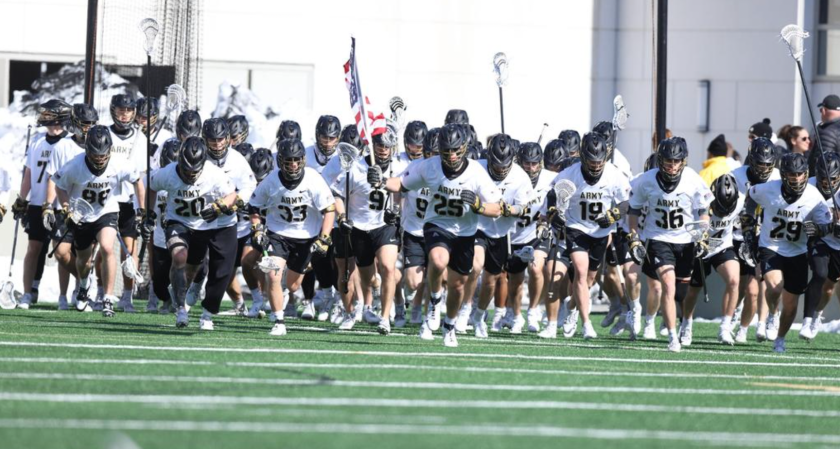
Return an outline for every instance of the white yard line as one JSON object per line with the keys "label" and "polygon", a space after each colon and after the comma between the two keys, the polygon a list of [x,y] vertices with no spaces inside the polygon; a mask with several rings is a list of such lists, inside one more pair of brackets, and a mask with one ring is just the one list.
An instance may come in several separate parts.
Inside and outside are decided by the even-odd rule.
{"label": "white yard line", "polygon": [[708,432],[622,429],[606,428],[581,428],[550,426],[469,425],[375,424],[326,423],[312,422],[308,423],[256,422],[182,421],[54,419],[0,419],[0,428],[118,430],[221,432],[255,432],[288,433],[355,434],[434,435],[536,437],[586,438],[608,440],[666,440],[715,443],[728,445],[757,446],[777,445],[781,443],[796,444],[822,444],[833,445],[840,444],[840,436],[830,435],[762,433]]}
{"label": "white yard line", "polygon": [[35,358],[19,357],[0,357],[0,363],[38,363],[63,364],[166,365],[246,367],[269,368],[304,368],[331,369],[390,370],[413,371],[420,370],[443,371],[459,371],[481,373],[509,373],[586,376],[673,378],[705,378],[728,379],[748,381],[773,380],[812,382],[840,382],[840,377],[785,376],[773,375],[699,373],[691,372],[638,372],[575,370],[564,370],[513,368],[503,368],[472,366],[447,366],[396,364],[356,364],[277,362],[225,362],[165,360],[157,359],[78,359],[39,357]]}
{"label": "white yard line", "polygon": [[461,390],[527,392],[562,393],[615,393],[661,395],[694,395],[781,396],[840,397],[840,391],[750,389],[670,388],[634,387],[531,385],[513,384],[487,384],[428,382],[353,381],[343,380],[301,379],[286,379],[220,376],[144,375],[71,374],[18,372],[0,372],[0,377],[7,379],[123,382],[146,382],[203,383],[207,384],[226,383],[292,386],[314,386],[368,388],[387,388],[413,390],[421,389],[442,390],[440,389]]}
{"label": "white yard line", "polygon": [[371,407],[456,409],[490,409],[507,410],[511,409],[576,410],[622,412],[673,413],[692,414],[797,417],[810,418],[840,418],[840,410],[818,410],[796,409],[686,406],[650,405],[619,403],[605,403],[533,400],[519,401],[491,400],[439,400],[405,399],[339,398],[250,397],[220,396],[96,394],[29,393],[8,391],[0,393],[0,400],[7,401],[65,403],[121,403],[154,404],[169,403],[174,404],[292,406],[337,407]]}
{"label": "white yard line", "polygon": [[421,357],[444,358],[451,357],[466,358],[553,361],[599,361],[615,363],[648,364],[722,365],[745,366],[831,368],[840,368],[840,364],[796,363],[778,363],[739,361],[662,359],[568,356],[543,356],[516,354],[482,353],[471,353],[454,351],[446,352],[407,352],[385,351],[363,351],[320,349],[264,348],[247,348],[179,346],[170,347],[160,346],[72,343],[36,342],[0,342],[0,346],[19,347],[47,347],[81,349],[109,349],[131,351],[166,351],[189,352],[228,353],[304,354],[362,355],[380,357],[414,358]]}

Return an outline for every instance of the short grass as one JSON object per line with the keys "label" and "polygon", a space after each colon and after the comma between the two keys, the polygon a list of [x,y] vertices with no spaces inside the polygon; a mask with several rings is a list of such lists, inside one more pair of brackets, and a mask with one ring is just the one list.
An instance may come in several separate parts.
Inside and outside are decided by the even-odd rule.
{"label": "short grass", "polygon": [[787,354],[774,354],[769,343],[724,347],[716,342],[717,325],[695,324],[694,344],[679,354],[666,353],[664,339],[631,343],[599,329],[599,339],[587,343],[580,338],[545,341],[532,334],[512,335],[506,332],[484,340],[462,335],[459,349],[445,349],[438,334],[434,343],[419,340],[416,326],[395,330],[390,337],[379,336],[372,327],[359,323],[353,331],[341,332],[324,323],[288,320],[289,334],[281,338],[268,337],[269,322],[220,315],[214,332],[198,332],[196,314],[188,330],[175,329],[173,315],[121,314],[109,320],[96,313],[59,312],[41,304],[28,311],[0,312],[0,448],[131,448],[396,447],[400,449],[428,447],[599,447],[609,444],[623,447],[714,446],[835,447],[840,445],[840,335],[823,335],[810,345],[789,335]]}

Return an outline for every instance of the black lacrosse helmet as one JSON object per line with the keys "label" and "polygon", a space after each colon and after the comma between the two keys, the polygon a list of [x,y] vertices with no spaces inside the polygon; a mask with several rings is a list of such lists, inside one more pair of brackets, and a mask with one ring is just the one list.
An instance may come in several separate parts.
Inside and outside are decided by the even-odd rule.
{"label": "black lacrosse helmet", "polygon": [[364,145],[358,133],[357,128],[355,124],[351,124],[344,127],[341,133],[340,142],[346,143],[352,145],[360,151],[362,151]]}
{"label": "black lacrosse helmet", "polygon": [[182,181],[188,184],[194,184],[203,172],[204,165],[208,156],[208,152],[207,147],[203,139],[197,136],[191,136],[181,143],[177,163],[177,172]]}
{"label": "black lacrosse helmet", "polygon": [[[688,156],[688,150],[686,141],[681,137],[671,137],[660,142],[657,151],[657,155],[659,170],[658,175],[664,184],[675,186],[679,183],[683,171],[686,165],[686,160]],[[673,161],[677,161],[676,166]]]}
{"label": "black lacrosse helmet", "polygon": [[227,123],[223,118],[210,118],[204,121],[202,129],[202,134],[208,149],[208,156],[216,161],[221,160],[227,155],[230,139],[230,135]]}
{"label": "black lacrosse helmet", "polygon": [[98,113],[96,109],[84,103],[73,104],[71,116],[71,122],[73,126],[73,133],[78,135],[84,138],[91,127],[97,124],[99,117]]}
{"label": "black lacrosse helmet", "polygon": [[249,134],[249,124],[247,118],[243,115],[236,115],[227,119],[227,125],[229,130],[231,142],[230,141],[230,146],[234,147],[245,142]]}
{"label": "black lacrosse helmet", "polygon": [[731,174],[727,173],[715,179],[711,187],[711,191],[713,195],[713,200],[710,206],[711,211],[719,218],[724,218],[730,215],[736,208],[739,197],[739,193],[735,179]]}
{"label": "black lacrosse helmet", "polygon": [[426,133],[423,144],[423,158],[429,158],[438,155],[440,150],[439,140],[440,132],[440,128],[433,128]]}
{"label": "black lacrosse helmet", "polygon": [[[113,122],[114,128],[118,131],[125,131],[131,128],[134,122],[136,113],[136,101],[133,96],[126,94],[116,94],[111,97],[110,108],[110,112]],[[121,119],[122,115],[118,110],[131,110],[128,119]]]}
{"label": "black lacrosse helmet", "polygon": [[86,136],[85,145],[85,156],[88,167],[93,174],[100,175],[106,170],[111,156],[112,142],[111,133],[107,127],[100,125],[96,125],[90,128]]}
{"label": "black lacrosse helmet", "polygon": [[458,172],[465,163],[467,149],[469,137],[463,126],[454,124],[448,124],[441,128],[439,132],[439,151],[443,168],[445,172],[450,173]]}
{"label": "black lacrosse helmet", "polygon": [[322,115],[318,120],[316,127],[316,147],[322,155],[329,157],[335,153],[341,132],[341,124],[337,117],[330,115]]}
{"label": "black lacrosse helmet", "polygon": [[448,111],[445,120],[445,125],[452,124],[469,124],[469,118],[467,113],[465,110],[457,109],[453,109]]}
{"label": "black lacrosse helmet", "polygon": [[825,156],[825,165],[821,159],[817,159],[816,168],[816,185],[819,190],[826,199],[830,197],[837,192],[838,187],[840,184],[840,154],[833,151],[824,152]]}
{"label": "black lacrosse helmet", "polygon": [[300,140],[294,139],[288,139],[278,142],[277,163],[280,170],[280,177],[282,181],[296,185],[303,178],[306,161],[306,153],[304,145]]}
{"label": "black lacrosse helmet", "polygon": [[[159,101],[157,98],[143,97],[136,101],[136,115],[135,119],[144,134],[146,131],[146,126],[151,126],[151,129],[154,130],[159,116],[160,110]],[[141,123],[141,117],[146,119],[146,124]],[[146,116],[148,112],[150,118]],[[146,109],[150,109],[149,113]]]}
{"label": "black lacrosse helmet", "polygon": [[194,110],[184,110],[179,116],[176,123],[176,137],[183,142],[189,137],[200,136],[202,131],[202,120],[198,112]]}
{"label": "black lacrosse helmet", "polygon": [[783,187],[783,194],[788,198],[797,198],[803,193],[807,186],[808,182],[808,163],[806,158],[803,154],[797,153],[788,153],[783,156],[779,170],[781,175]]}
{"label": "black lacrosse helmet", "polygon": [[510,171],[513,165],[515,153],[510,137],[505,134],[496,134],[490,141],[487,153],[487,166],[490,177],[495,181],[500,181],[506,178]]}
{"label": "black lacrosse helmet", "polygon": [[300,125],[296,121],[292,120],[285,120],[280,123],[278,128],[276,136],[279,140],[290,139],[296,139],[300,140],[302,137],[302,133]]}
{"label": "black lacrosse helmet", "polygon": [[255,151],[253,147],[250,143],[244,142],[232,147],[246,159],[246,161],[250,161]]}
{"label": "black lacrosse helmet", "polygon": [[652,153],[646,160],[643,167],[643,171],[647,171],[659,167],[658,162],[658,154],[656,153]]}
{"label": "black lacrosse helmet", "polygon": [[579,154],[581,138],[579,133],[575,130],[564,130],[559,134],[558,139],[561,143],[561,144],[565,149],[569,156],[576,156]]}
{"label": "black lacrosse helmet", "polygon": [[39,105],[37,109],[39,116],[37,122],[39,126],[63,126],[70,118],[72,109],[71,105],[61,100],[56,99],[52,99]]}
{"label": "black lacrosse helmet", "polygon": [[588,183],[593,184],[599,180],[606,166],[609,155],[608,145],[600,134],[594,132],[585,134],[581,142],[580,152],[581,166],[581,172],[584,178]]}
{"label": "black lacrosse helmet", "polygon": [[766,182],[772,174],[776,161],[776,151],[775,146],[772,141],[765,137],[757,137],[750,142],[748,149],[748,155],[747,159],[748,169],[753,178],[757,179],[761,183]]}
{"label": "black lacrosse helmet", "polygon": [[544,150],[544,160],[543,160],[545,168],[553,171],[557,171],[563,159],[569,157],[567,150],[562,144],[559,139],[555,139],[548,142]]}
{"label": "black lacrosse helmet", "polygon": [[261,182],[274,168],[274,158],[270,150],[266,148],[260,148],[255,150],[250,158],[249,163],[257,182]]}
{"label": "black lacrosse helmet", "polygon": [[163,168],[172,163],[177,163],[179,157],[179,153],[181,142],[177,138],[173,137],[166,140],[163,144],[159,157],[159,167]]}
{"label": "black lacrosse helmet", "polygon": [[[543,151],[541,145],[535,142],[525,142],[518,145],[518,156],[519,164],[529,176],[533,185],[535,186],[542,169]],[[516,146],[514,143],[514,149]]]}
{"label": "black lacrosse helmet", "polygon": [[423,142],[428,130],[427,125],[421,121],[412,121],[407,124],[404,133],[404,145],[406,154],[410,161],[422,158],[422,150]]}
{"label": "black lacrosse helmet", "polygon": [[593,127],[592,132],[594,134],[600,135],[604,140],[607,146],[608,154],[608,159],[612,157],[612,153],[615,148],[616,137],[616,133],[612,123],[607,121],[601,121]]}

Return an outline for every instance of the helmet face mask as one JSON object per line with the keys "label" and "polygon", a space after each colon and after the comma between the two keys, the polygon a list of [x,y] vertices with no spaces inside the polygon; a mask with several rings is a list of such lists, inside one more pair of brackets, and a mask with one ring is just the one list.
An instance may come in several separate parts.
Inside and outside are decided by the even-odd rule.
{"label": "helmet face mask", "polygon": [[424,139],[423,146],[423,157],[428,158],[439,155],[439,142],[440,128],[434,128],[428,131]]}
{"label": "helmet face mask", "polygon": [[[37,122],[39,126],[55,127],[63,127],[67,121],[71,118],[72,108],[68,103],[57,99],[52,99],[39,105],[37,110],[39,115]],[[56,128],[54,134],[60,134],[60,131]]]}
{"label": "helmet face mask", "polygon": [[798,193],[802,193],[805,189],[807,185],[807,172],[795,172],[793,173],[785,173],[783,176],[783,181],[786,186],[791,192]]}
{"label": "helmet face mask", "polygon": [[106,127],[97,125],[91,128],[86,137],[85,144],[85,157],[87,162],[94,170],[97,174],[101,174],[107,168],[111,154],[112,141],[110,132]]}
{"label": "helmet face mask", "polygon": [[294,140],[288,139],[281,141],[278,145],[277,160],[280,171],[281,180],[291,183],[299,182],[303,177],[306,164],[306,154],[305,149],[300,140]]}
{"label": "helmet face mask", "polygon": [[121,131],[126,131],[130,129],[135,120],[136,112],[136,102],[133,97],[125,94],[118,94],[111,97],[110,112],[113,121],[113,125],[116,130]]}
{"label": "helmet face mask", "polygon": [[776,161],[775,147],[769,139],[761,137],[752,140],[749,145],[748,150],[748,161],[749,169],[753,176],[757,177],[762,182],[766,182],[772,174]]}
{"label": "helmet face mask", "polygon": [[498,181],[505,179],[512,169],[515,154],[512,143],[509,136],[504,134],[498,134],[493,137],[489,143],[489,147],[487,153],[487,162],[488,172],[493,180]]}
{"label": "helmet face mask", "polygon": [[539,144],[532,142],[526,142],[517,145],[512,139],[513,147],[518,149],[518,154],[519,164],[524,171],[528,174],[533,184],[537,181],[542,169],[543,151]]}
{"label": "helmet face mask", "polygon": [[804,155],[797,153],[787,153],[782,159],[780,166],[780,171],[783,187],[783,196],[793,196],[797,197],[803,193],[807,186],[808,182],[808,163]]}
{"label": "helmet face mask", "polygon": [[468,137],[465,133],[464,127],[458,124],[449,124],[440,129],[438,140],[439,138],[439,152],[443,168],[447,169],[451,173],[457,172],[466,165],[466,154],[469,141]]}
{"label": "helmet face mask", "polygon": [[210,118],[205,121],[202,130],[202,137],[204,138],[210,157],[216,160],[221,160],[226,156],[230,145],[230,134],[225,120],[218,118]]}
{"label": "helmet face mask", "polygon": [[825,155],[825,165],[818,159],[816,167],[816,184],[818,189],[824,197],[828,198],[837,192],[838,186],[840,186],[840,154],[833,152],[827,152]]}
{"label": "helmet face mask", "polygon": [[[146,127],[151,126],[153,130],[158,120],[159,112],[159,103],[158,99],[145,97],[137,101],[135,120],[140,127],[142,132],[146,133]],[[151,114],[151,120],[147,116],[147,108],[151,109],[150,116]]]}
{"label": "helmet face mask", "polygon": [[330,115],[323,115],[318,120],[316,127],[316,147],[324,156],[331,156],[335,153],[341,132],[341,124],[337,117]]}
{"label": "helmet face mask", "polygon": [[405,130],[403,140],[406,154],[410,160],[414,160],[419,159],[423,156],[422,151],[423,143],[428,130],[426,124],[421,121],[413,121],[408,123]]}
{"label": "helmet face mask", "polygon": [[230,135],[230,146],[234,147],[245,142],[249,134],[249,125],[247,119],[242,115],[237,115],[227,119],[227,123]]}
{"label": "helmet face mask", "polygon": [[179,152],[177,170],[179,175],[184,182],[188,184],[195,184],[203,172],[204,165],[207,158],[207,148],[203,139],[199,137],[194,136],[186,139],[181,145]]}
{"label": "helmet face mask", "polygon": [[584,135],[581,144],[580,152],[581,160],[581,169],[588,182],[598,181],[603,173],[609,153],[606,141],[598,134],[594,132]]}
{"label": "helmet face mask", "polygon": [[657,162],[661,178],[664,182],[675,184],[679,182],[682,173],[686,165],[686,160],[688,156],[688,152],[687,145],[684,139],[680,137],[672,137],[661,141],[657,150]]}
{"label": "helmet face mask", "polygon": [[273,156],[269,150],[265,148],[258,148],[253,154],[250,159],[249,164],[256,178],[257,182],[261,182],[274,168]]}

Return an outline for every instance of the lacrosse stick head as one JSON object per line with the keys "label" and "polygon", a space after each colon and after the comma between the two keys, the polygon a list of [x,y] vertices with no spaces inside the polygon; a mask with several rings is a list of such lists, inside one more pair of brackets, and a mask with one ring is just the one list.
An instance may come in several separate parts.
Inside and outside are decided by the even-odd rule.
{"label": "lacrosse stick head", "polygon": [[172,84],[167,89],[167,109],[169,113],[170,120],[175,121],[180,113],[186,106],[186,93],[183,87],[177,84]]}
{"label": "lacrosse stick head", "polygon": [[508,63],[506,55],[504,52],[499,52],[494,55],[493,61],[494,71],[496,75],[496,82],[499,87],[505,86],[508,78]]}
{"label": "lacrosse stick head", "polygon": [[70,211],[70,215],[73,221],[77,223],[81,222],[86,217],[92,216],[95,212],[93,208],[90,203],[80,197],[78,198],[74,198],[69,201]]}
{"label": "lacrosse stick head", "polygon": [[780,36],[788,47],[791,56],[795,61],[800,62],[804,53],[804,39],[809,38],[809,33],[799,26],[794,24],[786,25],[781,31]]}
{"label": "lacrosse stick head", "polygon": [[554,191],[557,199],[557,203],[556,207],[558,211],[563,212],[568,208],[570,200],[576,189],[574,183],[567,179],[562,179],[555,184]]}
{"label": "lacrosse stick head", "polygon": [[16,308],[17,303],[16,299],[14,295],[14,286],[12,280],[4,280],[0,286],[0,308],[8,310]]}
{"label": "lacrosse stick head", "polygon": [[693,242],[697,242],[701,240],[703,236],[709,229],[709,221],[696,221],[694,222],[690,222],[685,225],[685,229],[691,236]]}
{"label": "lacrosse stick head", "polygon": [[720,238],[716,238],[710,237],[709,240],[709,253],[713,253],[717,251],[723,244],[724,243],[724,239]]}
{"label": "lacrosse stick head", "polygon": [[619,130],[625,129],[626,125],[629,115],[625,107],[622,96],[619,93],[614,99],[614,114],[612,122],[614,129]]}
{"label": "lacrosse stick head", "polygon": [[535,260],[534,253],[534,248],[531,246],[526,246],[516,251],[514,251],[514,255],[524,262],[529,264]]}
{"label": "lacrosse stick head", "polygon": [[349,171],[352,166],[356,161],[359,157],[360,153],[359,149],[352,145],[344,142],[340,142],[337,146],[338,150],[338,154],[341,166],[341,170],[345,172]]}
{"label": "lacrosse stick head", "polygon": [[132,279],[138,284],[144,283],[144,279],[138,270],[134,262],[133,258],[127,257],[121,264],[121,268],[124,276],[128,278]]}
{"label": "lacrosse stick head", "polygon": [[139,30],[143,33],[145,38],[144,43],[144,49],[148,56],[151,56],[154,49],[155,41],[159,31],[159,26],[157,20],[150,18],[146,18],[141,21],[139,25]]}
{"label": "lacrosse stick head", "polygon": [[389,101],[389,107],[392,112],[392,116],[399,126],[401,128],[404,124],[405,120],[404,113],[407,109],[404,102],[402,98],[398,96],[393,96]]}
{"label": "lacrosse stick head", "polygon": [[257,266],[259,270],[266,274],[273,271],[277,272],[281,268],[277,256],[272,256],[264,255],[261,259]]}

